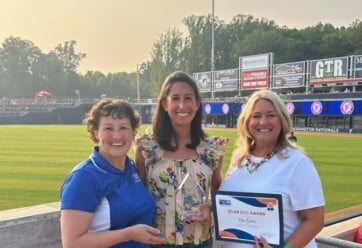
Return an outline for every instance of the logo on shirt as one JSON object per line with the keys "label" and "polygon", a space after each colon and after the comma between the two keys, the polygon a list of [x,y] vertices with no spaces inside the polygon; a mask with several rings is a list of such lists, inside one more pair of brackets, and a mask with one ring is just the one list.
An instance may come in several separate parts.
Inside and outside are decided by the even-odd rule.
{"label": "logo on shirt", "polygon": [[136,181],[136,183],[141,181],[141,180],[138,175],[137,173],[133,173],[132,176],[134,180],[135,183]]}

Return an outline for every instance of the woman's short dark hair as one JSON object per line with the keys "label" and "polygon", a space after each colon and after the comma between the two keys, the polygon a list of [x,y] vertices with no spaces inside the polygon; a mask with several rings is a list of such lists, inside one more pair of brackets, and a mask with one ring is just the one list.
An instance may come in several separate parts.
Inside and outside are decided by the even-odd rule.
{"label": "woman's short dark hair", "polygon": [[141,124],[141,119],[139,113],[126,101],[122,99],[117,99],[105,98],[94,104],[90,110],[87,114],[85,119],[89,136],[95,143],[98,142],[95,137],[94,131],[99,129],[100,117],[106,117],[111,116],[116,119],[121,119],[126,118],[130,120],[131,126],[134,131],[138,129]]}
{"label": "woman's short dark hair", "polygon": [[171,124],[171,121],[169,116],[162,106],[162,102],[165,101],[173,84],[180,82],[187,83],[193,90],[195,95],[195,99],[200,102],[200,107],[196,112],[195,116],[191,123],[191,132],[192,130],[191,140],[190,144],[187,144],[187,147],[192,149],[196,148],[199,144],[201,140],[205,139],[206,135],[202,128],[202,106],[201,99],[197,85],[193,78],[188,74],[184,72],[180,71],[175,71],[167,76],[163,84],[157,100],[157,105],[152,119],[153,127],[153,132],[154,136],[158,143],[162,148],[166,150],[173,151],[177,150],[178,144],[174,147],[171,143],[173,137],[176,140],[176,133]]}

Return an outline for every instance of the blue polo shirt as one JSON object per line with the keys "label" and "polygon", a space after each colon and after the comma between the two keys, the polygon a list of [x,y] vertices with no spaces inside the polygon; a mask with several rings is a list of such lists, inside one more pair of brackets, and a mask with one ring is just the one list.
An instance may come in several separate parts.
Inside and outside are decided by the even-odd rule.
{"label": "blue polo shirt", "polygon": [[[100,155],[95,147],[88,159],[75,166],[64,182],[60,192],[61,202],[61,209],[69,209],[89,212],[94,214],[89,232],[95,232],[107,230],[115,230],[120,229],[138,224],[143,224],[152,225],[155,211],[155,201],[138,176],[134,162],[128,157],[127,157],[124,171],[114,167],[110,164]],[[111,247],[122,248],[128,247],[143,248],[149,247],[149,245],[133,241],[129,241]]]}

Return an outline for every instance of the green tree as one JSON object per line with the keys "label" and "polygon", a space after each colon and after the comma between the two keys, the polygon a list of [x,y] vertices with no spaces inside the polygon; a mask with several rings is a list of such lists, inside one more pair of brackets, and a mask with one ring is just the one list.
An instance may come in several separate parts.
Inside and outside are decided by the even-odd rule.
{"label": "green tree", "polygon": [[281,38],[277,31],[279,27],[272,21],[268,21],[267,19],[255,19],[251,16],[239,15],[234,17],[230,25],[229,29],[232,34],[231,37],[231,42],[232,46],[231,53],[233,54],[232,59],[238,63],[238,58],[242,56],[271,52],[275,52],[274,48],[275,49],[279,49],[280,44]]}
{"label": "green tree", "polygon": [[58,57],[59,60],[63,62],[64,70],[64,72],[68,75],[73,74],[71,73],[76,73],[80,63],[82,59],[86,58],[86,54],[84,53],[76,53],[75,51],[76,41],[72,40],[73,41],[65,41],[64,44],[58,44],[55,48],[51,53],[54,53],[56,57]]}
{"label": "green tree", "polygon": [[132,74],[124,72],[117,72],[119,73],[108,74],[106,83],[108,87],[106,91],[109,96],[122,98],[125,99],[135,99],[136,97],[136,88],[134,82],[134,77]]}
{"label": "green tree", "polygon": [[76,53],[75,48],[77,42],[73,40],[71,41],[65,41],[64,44],[58,44],[55,49],[50,52],[53,54],[63,63],[63,70],[65,74],[65,79],[61,88],[62,88],[60,94],[65,97],[69,97],[74,95],[75,90],[80,89],[80,75],[77,74],[77,70],[82,59],[86,58],[86,53]]}
{"label": "green tree", "polygon": [[98,85],[98,81],[99,82],[106,77],[102,72],[96,71],[88,71],[85,75],[81,76],[81,85],[80,89],[79,89],[83,96],[87,96],[91,98],[100,98],[101,94],[106,94],[101,86]]}
{"label": "green tree", "polygon": [[[186,40],[186,44],[184,53],[185,55],[186,68],[185,70],[189,72],[211,71],[211,59],[212,37],[212,15],[204,16],[197,16],[193,15],[183,19],[183,23],[184,23],[187,29],[189,34]],[[219,29],[220,23],[216,17],[214,20],[215,36],[214,34],[215,40],[219,38],[219,36],[216,31]],[[214,58],[218,58],[217,51],[218,51],[215,41],[214,46],[215,55]]]}
{"label": "green tree", "polygon": [[23,40],[18,37],[9,36],[11,37],[5,39],[0,50],[0,66],[2,69],[2,74],[1,79],[3,86],[7,88],[5,95],[11,97],[28,97],[33,96],[34,92],[32,82],[34,81],[32,77],[34,66],[41,56],[41,52],[39,48],[35,46],[32,42],[27,40]]}
{"label": "green tree", "polygon": [[346,30],[343,30],[343,38],[346,43],[347,41],[348,50],[349,54],[359,55],[362,54],[362,21],[358,20],[357,20],[351,24]]}
{"label": "green tree", "polygon": [[150,68],[151,72],[150,83],[150,90],[152,95],[155,96],[157,95],[161,85],[167,75],[171,72],[176,70],[180,70],[184,67],[182,65],[183,60],[182,53],[184,46],[184,41],[182,37],[182,33],[176,29],[168,29],[165,33],[161,34],[159,38],[154,44],[151,53],[151,58]]}
{"label": "green tree", "polygon": [[51,92],[55,96],[59,96],[59,90],[63,82],[64,82],[65,74],[63,71],[63,65],[61,61],[53,54],[49,53],[50,54],[41,54],[38,61],[33,65],[32,70],[32,74],[35,81],[37,82],[35,86],[37,90],[45,89]]}

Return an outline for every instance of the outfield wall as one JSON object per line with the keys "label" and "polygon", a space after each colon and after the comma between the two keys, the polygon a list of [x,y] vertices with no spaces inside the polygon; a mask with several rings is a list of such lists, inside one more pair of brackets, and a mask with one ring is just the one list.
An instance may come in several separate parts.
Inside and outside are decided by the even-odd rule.
{"label": "outfield wall", "polygon": [[[339,132],[362,133],[362,92],[359,92],[353,96],[357,98],[325,99],[316,100],[306,99],[302,100],[298,99],[284,99],[289,113],[292,118],[294,127],[298,130],[318,131],[323,130],[335,132]],[[4,112],[0,112],[0,124],[82,124],[86,114],[94,102],[89,102],[77,105],[62,107],[42,107],[40,112],[34,111],[20,112],[22,111]],[[237,118],[245,105],[247,98],[238,98],[232,99],[228,98],[223,101],[217,102],[217,99],[202,104],[203,120],[205,126],[222,126],[230,128],[236,127]],[[138,103],[135,102],[131,103],[138,111],[142,118],[142,122],[146,124],[151,123],[151,118],[154,112],[155,106],[155,102]]]}
{"label": "outfield wall", "polygon": [[[51,203],[16,209],[0,211],[0,242],[1,248],[61,248],[61,243],[59,215],[59,201]],[[361,212],[359,216],[339,221],[334,224],[324,227],[317,237],[318,248],[361,248],[362,246],[352,241],[356,231],[362,220]]]}

